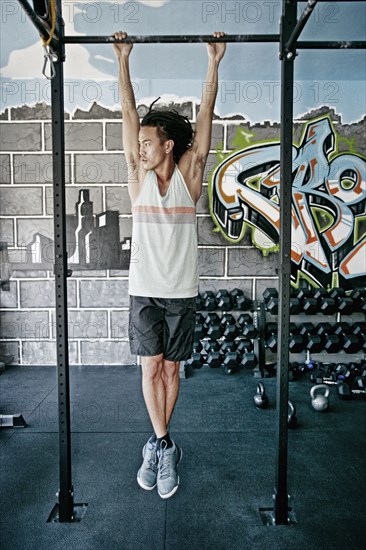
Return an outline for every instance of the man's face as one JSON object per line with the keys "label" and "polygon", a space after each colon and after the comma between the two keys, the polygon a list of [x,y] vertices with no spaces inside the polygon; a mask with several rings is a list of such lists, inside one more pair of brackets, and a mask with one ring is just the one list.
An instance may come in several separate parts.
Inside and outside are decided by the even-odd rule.
{"label": "man's face", "polygon": [[167,152],[167,141],[161,143],[160,139],[158,135],[158,131],[156,127],[146,126],[141,126],[139,133],[140,156],[143,167],[147,170],[153,170],[162,162],[166,159]]}

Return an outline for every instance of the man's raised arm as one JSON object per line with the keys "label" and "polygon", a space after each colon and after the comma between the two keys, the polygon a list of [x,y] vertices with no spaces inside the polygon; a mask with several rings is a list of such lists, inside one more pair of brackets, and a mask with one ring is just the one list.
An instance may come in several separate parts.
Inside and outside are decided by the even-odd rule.
{"label": "man's raised arm", "polygon": [[[130,76],[129,63],[129,59],[130,53],[134,44],[120,43],[114,43],[113,47],[117,58],[119,71],[119,89],[123,122],[122,141],[128,172],[128,189],[132,203],[137,196],[139,189],[139,147],[138,138],[140,126],[139,116],[137,112],[135,98]],[[113,36],[118,39],[125,39],[128,35],[123,32],[117,32]]]}
{"label": "man's raised arm", "polygon": [[[185,179],[193,200],[196,202],[200,197],[202,189],[202,182],[204,170],[210,148],[212,127],[212,122],[218,87],[218,68],[226,50],[226,43],[222,42],[213,42],[207,44],[208,62],[208,66],[206,79],[203,83],[201,103],[196,122],[194,138],[191,148],[184,154],[179,164],[179,167]],[[212,34],[216,39],[224,36],[224,32],[216,32]]]}

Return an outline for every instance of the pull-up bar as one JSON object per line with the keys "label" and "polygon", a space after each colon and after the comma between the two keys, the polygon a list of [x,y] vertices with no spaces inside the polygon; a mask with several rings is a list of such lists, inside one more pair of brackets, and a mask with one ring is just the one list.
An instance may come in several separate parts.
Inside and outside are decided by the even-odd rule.
{"label": "pull-up bar", "polygon": [[[259,34],[247,35],[241,34],[239,35],[226,35],[216,38],[211,35],[141,35],[129,36],[125,39],[117,39],[112,36],[65,36],[63,40],[64,44],[95,44],[99,43],[103,44],[120,43],[138,43],[143,44],[152,43],[203,43],[207,42],[258,43],[280,43],[280,34]],[[296,48],[313,49],[364,49],[366,46],[366,41],[303,41],[296,43]]]}
{"label": "pull-up bar", "polygon": [[[366,41],[349,41],[343,40],[345,41],[298,41],[296,44],[296,49],[366,49]],[[285,49],[289,49],[288,46],[288,42]]]}
{"label": "pull-up bar", "polygon": [[[107,44],[124,42],[137,44],[158,43],[205,43],[210,42],[243,43],[280,43],[280,34],[241,34],[237,35],[229,34],[216,38],[211,35],[139,35],[129,36],[123,40],[117,39],[112,36],[88,36],[72,35],[60,37],[57,28],[50,43],[51,49],[55,49],[57,43],[70,44]],[[302,41],[296,43],[296,49],[366,49],[366,41]],[[44,19],[39,16],[31,6],[28,0],[18,0],[44,40],[49,40],[49,28]],[[286,49],[291,49],[315,6],[317,0],[309,0],[308,2],[311,6],[306,7],[296,26],[292,35],[286,45]]]}
{"label": "pull-up bar", "polygon": [[229,34],[216,38],[211,35],[148,35],[144,36],[142,35],[128,36],[124,39],[117,39],[112,36],[64,36],[64,43],[68,43],[72,44],[79,43],[137,43],[195,43],[218,42],[279,42],[279,34],[273,34],[235,35]]}
{"label": "pull-up bar", "polygon": [[[181,34],[177,35],[171,34],[163,34],[154,36],[148,35],[144,36],[140,35],[134,36],[129,36],[123,40],[118,39],[113,36],[65,36],[63,40],[64,44],[111,44],[115,43],[140,44],[176,44],[181,43],[188,44],[193,43],[216,42],[241,42],[264,43],[278,43],[280,40],[280,34],[228,34],[219,38],[214,38],[211,34],[195,35],[193,34],[189,35]],[[362,49],[366,48],[366,41],[360,40],[324,41],[302,41],[296,43],[296,48],[301,49]],[[285,48],[289,49],[288,45],[289,41]]]}

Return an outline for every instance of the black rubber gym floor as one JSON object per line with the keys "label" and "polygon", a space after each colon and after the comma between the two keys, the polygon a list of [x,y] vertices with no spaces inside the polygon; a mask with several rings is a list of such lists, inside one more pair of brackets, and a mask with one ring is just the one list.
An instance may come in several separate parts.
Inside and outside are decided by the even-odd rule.
{"label": "black rubber gym floor", "polygon": [[170,427],[171,436],[183,448],[183,458],[179,467],[180,487],[171,499],[164,501],[156,493],[143,491],[136,482],[136,474],[141,462],[141,450],[151,432],[141,390],[141,375],[139,367],[71,367],[72,472],[75,503],[88,503],[85,515],[79,523],[47,523],[48,518],[57,500],[59,473],[56,369],[52,367],[24,367],[7,367],[0,377],[1,414],[22,413],[29,426],[24,428],[0,430],[1,459],[0,544],[4,550],[57,549],[80,550],[284,550],[365,549],[366,524],[365,471],[366,400],[360,397],[345,402],[338,398],[334,387],[330,388],[330,410],[325,413],[316,413],[310,406],[310,381],[305,378],[290,383],[290,396],[297,408],[298,428],[289,431],[288,488],[297,524],[285,526],[264,526],[258,508],[271,508],[275,482],[276,452],[275,378],[263,380],[271,402],[269,409],[254,408],[253,399],[257,383],[249,370],[227,376],[222,369],[201,368],[181,383],[180,397]]}

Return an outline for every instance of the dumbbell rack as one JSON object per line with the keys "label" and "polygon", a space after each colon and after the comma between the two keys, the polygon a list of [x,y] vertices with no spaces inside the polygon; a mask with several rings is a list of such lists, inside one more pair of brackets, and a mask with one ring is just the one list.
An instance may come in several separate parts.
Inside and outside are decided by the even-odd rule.
{"label": "dumbbell rack", "polygon": [[[311,290],[304,288],[292,292],[290,307],[291,320],[290,327],[290,359],[289,370],[290,380],[296,378],[297,374],[317,364],[326,363],[352,364],[358,361],[365,362],[366,346],[366,289],[361,288],[346,292],[340,288],[328,292],[324,289]],[[271,288],[263,292],[265,313],[264,330],[264,363],[263,376],[271,376],[275,365],[267,360],[270,352],[276,353],[278,297],[277,289]]]}
{"label": "dumbbell rack", "polygon": [[240,289],[234,289],[230,292],[225,289],[221,289],[215,294],[211,291],[207,291],[201,294],[196,302],[197,308],[194,349],[191,359],[180,364],[180,378],[186,378],[191,368],[201,368],[204,364],[214,368],[222,366],[226,374],[231,374],[241,367],[258,369],[258,364],[262,360],[258,343],[259,321],[257,308],[258,303],[247,298]]}
{"label": "dumbbell rack", "polygon": [[[289,377],[292,381],[313,362],[353,363],[366,360],[366,289],[355,289],[347,293],[342,289],[335,289],[328,293],[323,289],[301,288],[292,292],[290,303],[290,312],[292,321],[290,325],[290,354]],[[251,367],[255,378],[269,377],[275,374],[277,357],[277,329],[278,292],[274,287],[263,291],[263,301],[254,301],[248,300],[246,308],[236,308],[230,302],[224,303],[223,296],[229,296],[228,290],[219,290],[215,297],[213,292],[206,292],[199,296],[197,316],[201,319],[196,325],[197,333],[193,360],[182,362],[180,366],[180,378],[186,378],[188,368],[199,368],[208,363],[203,359],[210,342],[209,328],[205,331],[199,330],[200,325],[213,313],[222,318],[229,313],[235,313],[238,321],[241,314],[248,311],[256,332],[250,339],[251,349],[241,354],[230,350],[226,366],[224,357],[220,362],[216,355],[210,366],[224,366],[226,374],[231,374],[243,366]],[[212,330],[212,341],[216,342],[218,350],[226,341],[225,336]],[[237,337],[228,341],[237,345],[246,338],[238,329]],[[249,359],[244,366],[246,353]],[[345,318],[353,321],[344,322]],[[269,355],[272,350],[272,361]]]}

